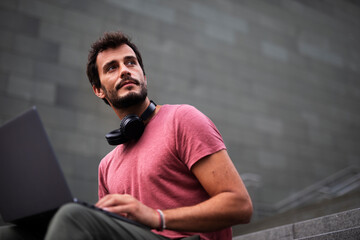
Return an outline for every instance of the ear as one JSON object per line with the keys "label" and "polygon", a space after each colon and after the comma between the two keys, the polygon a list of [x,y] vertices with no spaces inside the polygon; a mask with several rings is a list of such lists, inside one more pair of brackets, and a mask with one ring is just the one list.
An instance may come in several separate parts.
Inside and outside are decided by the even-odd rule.
{"label": "ear", "polygon": [[96,95],[100,98],[102,99],[106,97],[105,96],[103,89],[100,87],[101,88],[97,88],[94,84],[92,87],[95,94]]}

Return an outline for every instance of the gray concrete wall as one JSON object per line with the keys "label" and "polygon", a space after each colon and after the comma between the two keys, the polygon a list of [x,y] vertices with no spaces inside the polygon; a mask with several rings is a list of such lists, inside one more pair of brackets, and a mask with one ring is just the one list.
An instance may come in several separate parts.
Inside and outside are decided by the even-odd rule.
{"label": "gray concrete wall", "polygon": [[74,194],[82,199],[93,202],[97,199],[97,166],[100,160],[110,149],[104,138],[104,134],[118,127],[119,121],[110,108],[94,96],[85,74],[85,66],[89,45],[105,31],[121,30],[130,35],[138,45],[143,55],[149,86],[149,96],[159,104],[172,103],[186,103],[194,105],[210,117],[221,131],[231,157],[248,186],[255,206],[270,205],[319,180],[350,165],[358,165],[360,161],[360,30],[360,7],[357,1],[298,1],[294,0],[190,1],[144,0],[130,1],[108,0],[1,0],[0,5],[0,124],[33,105],[37,105],[64,172]]}

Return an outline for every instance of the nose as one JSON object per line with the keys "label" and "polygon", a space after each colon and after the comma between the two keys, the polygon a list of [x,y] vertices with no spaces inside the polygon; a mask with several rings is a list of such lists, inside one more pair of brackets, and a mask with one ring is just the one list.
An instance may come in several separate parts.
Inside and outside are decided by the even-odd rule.
{"label": "nose", "polygon": [[132,75],[131,74],[127,67],[124,65],[121,67],[120,76],[120,78],[123,79],[124,77],[128,77]]}

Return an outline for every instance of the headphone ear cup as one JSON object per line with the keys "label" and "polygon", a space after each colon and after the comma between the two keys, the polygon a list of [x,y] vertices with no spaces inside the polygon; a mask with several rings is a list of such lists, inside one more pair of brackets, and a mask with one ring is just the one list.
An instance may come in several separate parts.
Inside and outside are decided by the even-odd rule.
{"label": "headphone ear cup", "polygon": [[112,131],[109,133],[105,135],[105,136],[107,140],[110,145],[117,145],[125,143],[130,140],[135,139],[135,140],[139,139],[144,131],[145,127],[144,123],[142,122],[145,121],[156,109],[156,104],[152,101],[150,101],[150,104],[141,116],[141,117],[136,116],[138,115],[128,115],[123,118],[120,123],[120,128]]}
{"label": "headphone ear cup", "polygon": [[127,116],[121,121],[119,129],[114,130],[107,134],[105,136],[107,140],[110,145],[117,145],[125,143],[130,140],[133,139],[139,139],[143,132],[145,127],[143,123],[139,117],[135,115],[130,115],[128,116]]}
{"label": "headphone ear cup", "polygon": [[119,129],[114,130],[107,134],[105,136],[107,140],[110,145],[117,145],[125,143],[132,139],[136,140],[140,138],[143,132],[145,127],[142,121],[138,116],[134,115],[128,115],[122,119]]}
{"label": "headphone ear cup", "polygon": [[117,145],[125,143],[127,141],[122,135],[120,129],[115,129],[117,130],[114,130],[105,135],[105,137],[107,140],[108,144],[113,145]]}
{"label": "headphone ear cup", "polygon": [[142,134],[144,130],[144,125],[142,121],[138,116],[134,115],[129,115],[125,117],[121,120],[120,127],[121,134],[124,138],[128,140],[135,139],[139,139]]}

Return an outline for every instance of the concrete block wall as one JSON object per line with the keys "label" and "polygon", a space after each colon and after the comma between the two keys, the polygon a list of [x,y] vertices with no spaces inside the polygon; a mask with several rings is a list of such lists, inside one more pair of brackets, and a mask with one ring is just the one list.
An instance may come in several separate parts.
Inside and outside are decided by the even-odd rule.
{"label": "concrete block wall", "polygon": [[315,182],[350,165],[360,165],[360,46],[360,5],[355,1],[307,1],[287,0],[209,1],[193,0],[177,1],[155,0],[122,1],[112,0],[1,0],[0,7],[0,122],[6,121],[33,105],[37,105],[64,172],[73,192],[78,198],[93,202],[97,199],[97,166],[100,160],[111,148],[104,139],[104,134],[118,127],[119,122],[112,110],[94,96],[84,71],[89,45],[105,31],[121,30],[130,35],[138,45],[143,55],[148,81],[150,97],[159,104],[187,103],[196,106],[213,120],[222,134],[231,157],[249,188],[255,206],[271,205]]}

